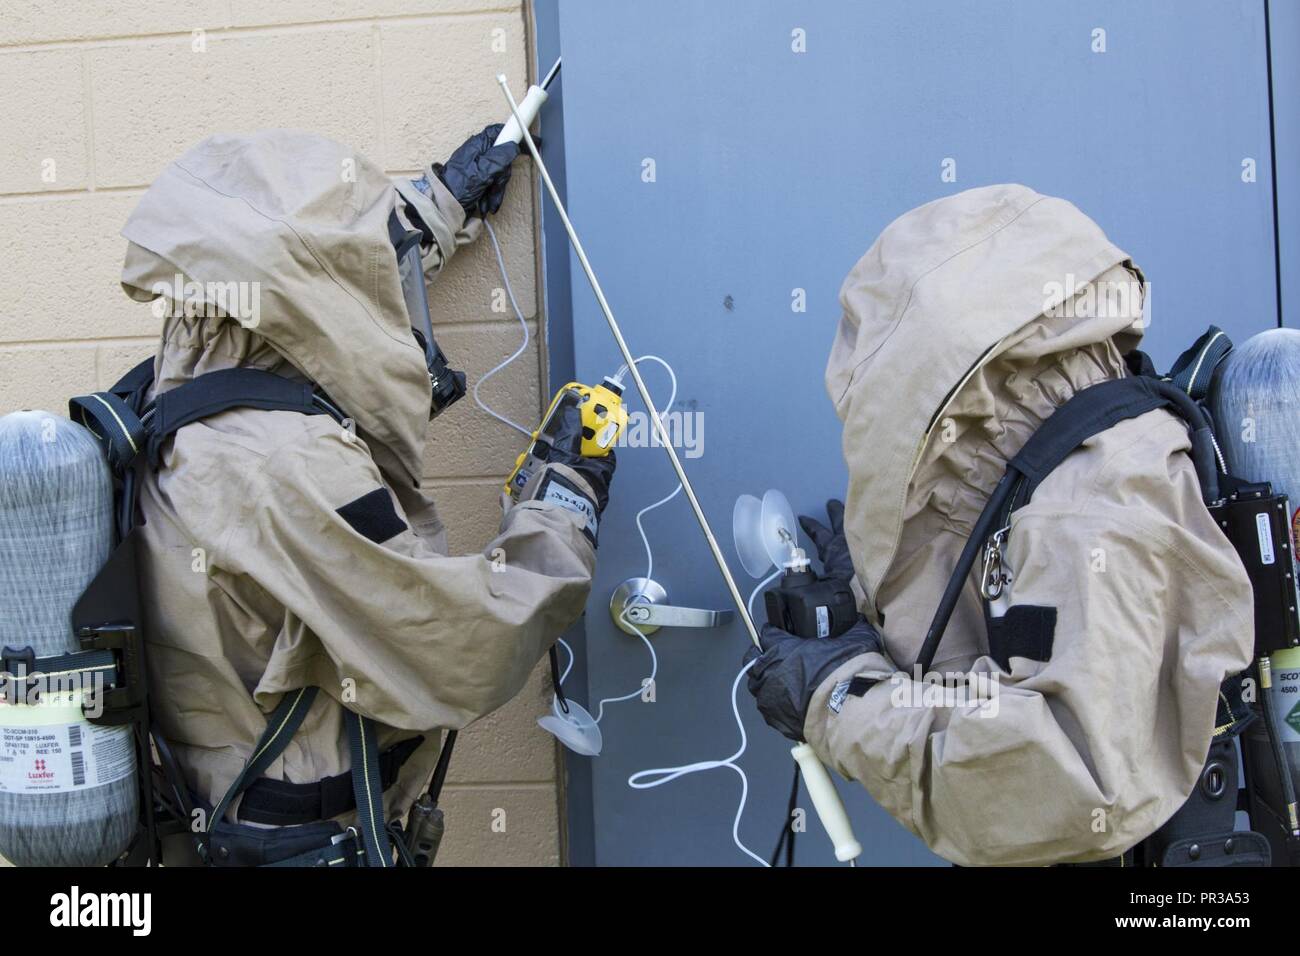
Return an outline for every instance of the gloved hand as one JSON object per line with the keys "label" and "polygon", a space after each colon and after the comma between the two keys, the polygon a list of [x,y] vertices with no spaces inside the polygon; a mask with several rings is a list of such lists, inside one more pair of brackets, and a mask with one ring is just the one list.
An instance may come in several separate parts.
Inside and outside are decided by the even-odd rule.
{"label": "gloved hand", "polygon": [[766,722],[791,740],[801,741],[808,708],[816,688],[840,665],[861,654],[883,650],[878,632],[863,618],[839,637],[822,639],[798,637],[770,624],[764,626],[760,635],[762,651],[751,645],[744,658],[746,663],[758,658],[747,676],[748,688],[755,698],[759,710]]}
{"label": "gloved hand", "polygon": [[609,487],[616,467],[615,451],[611,448],[608,455],[600,458],[583,456],[581,452],[583,433],[581,411],[578,406],[568,405],[557,412],[558,419],[552,432],[551,447],[547,461],[561,463],[578,473],[590,487],[595,496],[596,514],[602,513],[608,502]]}
{"label": "gloved hand", "polygon": [[433,171],[460,203],[467,216],[483,216],[496,213],[502,204],[511,173],[511,164],[520,152],[518,144],[512,143],[493,145],[504,124],[493,124],[466,140],[451,156],[445,164],[433,164]]}
{"label": "gloved hand", "polygon": [[844,504],[836,498],[827,501],[826,507],[830,528],[824,526],[810,516],[799,516],[799,524],[814,544],[826,576],[838,579],[847,583],[853,579],[855,572],[843,529]]}

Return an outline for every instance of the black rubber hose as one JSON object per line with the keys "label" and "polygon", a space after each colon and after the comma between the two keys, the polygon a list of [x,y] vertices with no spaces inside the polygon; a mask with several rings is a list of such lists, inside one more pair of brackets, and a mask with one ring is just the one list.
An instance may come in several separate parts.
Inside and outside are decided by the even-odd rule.
{"label": "black rubber hose", "polygon": [[996,530],[994,526],[1003,513],[1003,507],[1021,476],[1009,469],[996,486],[968,539],[945,589],[917,659],[917,665],[922,675],[929,671],[948,623],[971,571],[989,536]]}
{"label": "black rubber hose", "polygon": [[448,730],[433,774],[428,793],[432,799],[432,803],[436,808],[446,777],[453,748],[457,738],[457,730]]}

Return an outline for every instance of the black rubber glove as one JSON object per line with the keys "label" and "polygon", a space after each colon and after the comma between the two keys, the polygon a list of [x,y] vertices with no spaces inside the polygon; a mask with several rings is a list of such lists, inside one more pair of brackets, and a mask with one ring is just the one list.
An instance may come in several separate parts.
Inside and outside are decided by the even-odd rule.
{"label": "black rubber glove", "polygon": [[445,164],[433,164],[433,170],[461,205],[467,216],[483,216],[496,213],[502,204],[511,173],[511,164],[521,151],[516,143],[493,144],[504,124],[493,124],[471,137],[455,150]]}
{"label": "black rubber glove", "polygon": [[763,651],[751,645],[744,659],[746,663],[758,658],[747,676],[748,687],[765,721],[789,739],[801,742],[809,704],[818,686],[838,667],[858,655],[883,649],[878,633],[865,619],[861,619],[839,637],[822,639],[797,637],[770,624],[764,626],[760,635]]}
{"label": "black rubber glove", "polygon": [[581,454],[583,431],[581,410],[578,406],[568,405],[557,412],[557,419],[550,431],[550,451],[546,460],[564,464],[580,475],[593,490],[598,515],[602,513],[608,502],[609,487],[616,467],[616,460],[614,448],[604,457],[588,457]]}
{"label": "black rubber glove", "polygon": [[799,516],[799,524],[814,544],[826,576],[848,582],[853,579],[855,572],[843,529],[844,504],[836,499],[831,499],[825,504],[830,525],[829,529],[810,516]]}

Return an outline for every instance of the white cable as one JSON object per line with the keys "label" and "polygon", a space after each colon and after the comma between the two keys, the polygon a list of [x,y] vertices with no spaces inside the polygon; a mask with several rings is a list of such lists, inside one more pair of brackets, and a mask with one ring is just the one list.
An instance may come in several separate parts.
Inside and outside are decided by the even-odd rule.
{"label": "white cable", "polygon": [[763,589],[783,572],[784,568],[778,567],[770,575],[758,583],[758,584],[752,592],[747,602],[747,606],[752,619],[754,615],[753,603],[755,598]]}
{"label": "white cable", "polygon": [[[648,685],[653,683],[657,675],[658,659],[653,646],[647,635],[627,616],[629,608],[625,606],[619,618],[634,630],[648,651],[651,659],[651,671],[638,688],[626,694],[599,700],[595,721],[597,725],[602,720],[605,704],[625,701],[640,696]],[[680,481],[671,493],[637,512],[635,522],[647,555],[647,570],[644,576],[649,580],[653,575],[653,552],[643,524],[644,515],[673,499],[682,489]],[[635,359],[638,364],[643,361],[656,361],[665,368],[671,380],[670,398],[664,407],[666,411],[672,407],[677,393],[677,378],[670,364],[658,356],[648,355]],[[620,383],[627,370],[626,363],[615,373],[614,380]]]}
{"label": "white cable", "polygon": [[[683,490],[679,481],[673,491],[663,498],[637,512],[635,522],[647,555],[647,569],[644,578],[653,579],[653,552],[643,525],[643,516],[670,501]],[[676,375],[672,367],[667,361],[656,355],[645,355],[634,360],[639,364],[644,361],[653,361],[658,363],[667,371],[671,382],[669,399],[660,415],[660,418],[669,411],[675,402],[678,386]],[[614,380],[621,384],[623,375],[627,373],[627,367],[625,363],[615,374]]]}
{"label": "white cable", "polygon": [[634,630],[645,646],[651,658],[651,671],[638,688],[624,695],[601,699],[598,703],[597,713],[594,719],[597,724],[602,720],[605,704],[626,701],[641,695],[648,686],[652,685],[657,675],[658,660],[656,652],[648,637],[627,615],[629,607],[625,607],[619,618]]}
{"label": "white cable", "polygon": [[703,761],[678,767],[648,769],[635,773],[628,778],[628,785],[634,789],[649,789],[663,785],[688,774],[724,767],[734,770],[741,779],[741,794],[732,825],[732,839],[737,848],[761,866],[767,867],[771,865],[744,845],[739,836],[739,824],[747,801],[748,791],[748,780],[744,770],[735,763],[747,750],[747,736],[738,710],[737,691],[741,679],[757,661],[757,657],[743,666],[737,674],[731,687],[731,707],[740,736],[740,745],[736,752],[724,760]]}
{"label": "white cable", "polygon": [[[725,767],[732,769],[740,776],[742,785],[741,795],[733,821],[732,832],[733,843],[745,854],[764,867],[770,866],[769,862],[764,860],[744,845],[739,838],[739,825],[747,802],[748,782],[745,772],[735,763],[747,750],[747,736],[739,713],[737,701],[737,690],[740,680],[756,662],[757,658],[743,665],[733,682],[730,695],[733,715],[741,737],[740,747],[734,754],[724,760],[702,761],[677,767],[649,769],[637,772],[628,778],[628,785],[635,789],[651,789],[692,773]],[[757,584],[746,603],[752,617],[753,603],[758,594],[783,571],[778,567],[773,573]],[[656,778],[643,782],[639,780],[647,777]]]}
{"label": "white cable", "polygon": [[523,341],[516,351],[476,381],[472,390],[474,401],[487,414],[531,438],[532,431],[487,406],[479,395],[480,386],[523,354],[531,341],[527,323],[517,302],[510,283],[498,240],[490,221],[485,216],[483,221],[490,239],[503,283],[510,303],[523,331]]}
{"label": "white cable", "polygon": [[568,663],[559,678],[558,682],[562,685],[565,679],[567,678],[573,667],[575,662],[575,655],[571,647],[563,638],[558,638],[557,643],[563,647],[568,656]]}

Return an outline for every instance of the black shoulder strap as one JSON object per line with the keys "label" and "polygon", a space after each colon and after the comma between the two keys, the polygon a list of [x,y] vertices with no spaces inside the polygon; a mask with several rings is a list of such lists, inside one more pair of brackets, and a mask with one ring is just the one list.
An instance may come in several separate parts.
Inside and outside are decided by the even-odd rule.
{"label": "black shoulder strap", "polygon": [[157,467],[163,442],[184,426],[233,408],[246,408],[293,411],[308,415],[322,414],[326,411],[316,403],[315,390],[310,383],[293,381],[265,371],[245,368],[233,368],[204,374],[178,387],[159,394],[154,400],[152,417],[144,416],[148,426],[148,459],[151,466]]}
{"label": "black shoulder strap", "polygon": [[1200,402],[1207,398],[1214,373],[1233,347],[1230,338],[1216,326],[1211,325],[1191,346],[1180,355],[1165,378],[1195,401]]}
{"label": "black shoulder strap", "polygon": [[979,555],[993,534],[1008,525],[1010,514],[1028,501],[1042,480],[1085,441],[1124,420],[1164,407],[1187,421],[1192,445],[1191,454],[1206,505],[1219,499],[1215,449],[1209,414],[1187,393],[1171,382],[1141,374],[1095,384],[1077,393],[1045,420],[1010,462],[980,516],[959,557],[926,636],[917,662],[923,673],[928,671],[965,583]]}
{"label": "black shoulder strap", "polygon": [[258,369],[238,368],[210,372],[158,395],[150,403],[149,396],[154,380],[152,358],[139,364],[107,391],[74,397],[69,401],[69,417],[91,431],[104,447],[115,479],[120,483],[117,521],[119,537],[124,539],[132,526],[136,482],[135,465],[142,460],[157,468],[164,442],[186,425],[236,407],[292,411],[307,415],[328,414],[341,422],[345,416],[311,383],[298,382]]}
{"label": "black shoulder strap", "polygon": [[1205,410],[1184,391],[1171,382],[1148,377],[1127,377],[1096,384],[1077,393],[1056,411],[1038,428],[1008,465],[1008,469],[1024,477],[1026,484],[1016,499],[1022,504],[1030,498],[1040,482],[1068,456],[1087,440],[1124,420],[1137,417],[1156,408],[1167,408],[1188,423],[1192,445],[1192,457],[1206,504],[1219,499],[1218,478],[1210,418]]}
{"label": "black shoulder strap", "polygon": [[207,373],[156,396],[150,404],[147,395],[154,381],[152,358],[136,366],[108,390],[70,399],[68,416],[88,428],[104,443],[115,473],[129,467],[140,453],[147,449],[150,463],[156,466],[162,442],[188,424],[237,407],[293,411],[309,415],[330,414],[339,419],[342,414],[310,383],[293,381],[259,369],[233,368]]}

